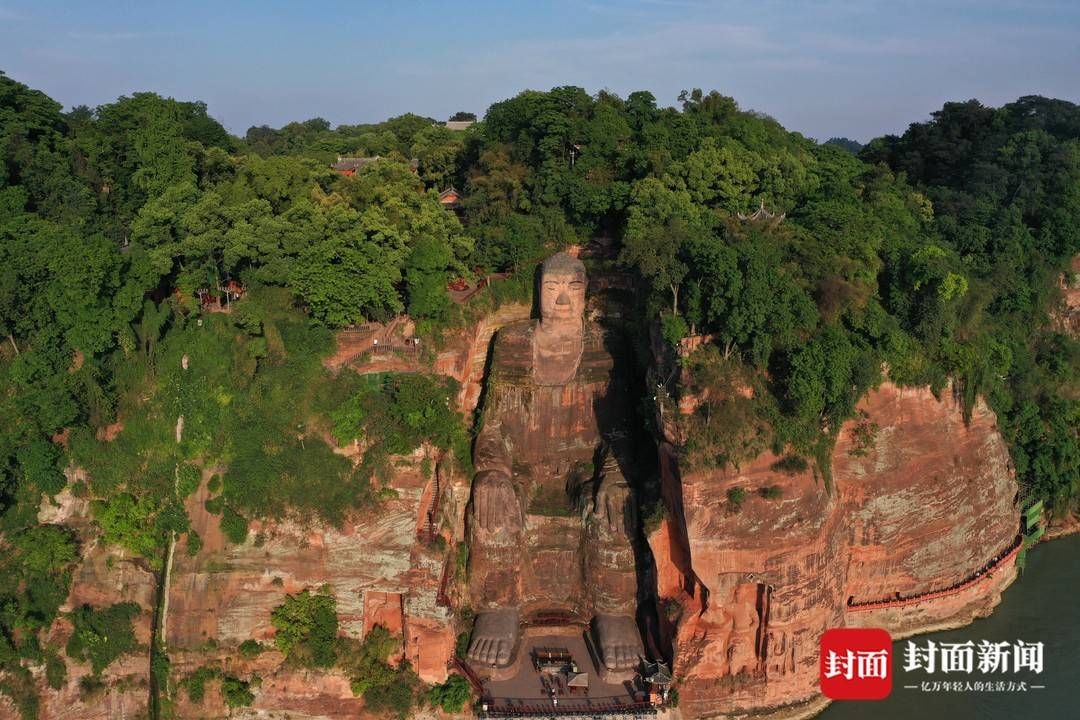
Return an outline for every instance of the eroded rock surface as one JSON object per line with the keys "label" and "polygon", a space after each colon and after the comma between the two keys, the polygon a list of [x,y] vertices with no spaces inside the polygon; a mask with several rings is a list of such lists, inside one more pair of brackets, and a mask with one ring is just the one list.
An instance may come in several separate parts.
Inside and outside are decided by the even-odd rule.
{"label": "eroded rock surface", "polygon": [[[391,485],[397,496],[381,503],[375,511],[358,515],[339,530],[319,523],[307,525],[292,521],[253,523],[247,541],[237,546],[223,542],[218,517],[205,511],[206,483],[186,503],[193,527],[204,543],[196,557],[188,557],[184,543],[178,544],[170,592],[167,638],[174,678],[179,681],[203,665],[216,665],[241,678],[256,674],[262,678],[253,709],[287,711],[299,717],[352,717],[362,709],[362,700],[352,696],[348,679],[338,671],[320,672],[290,670],[281,666],[282,656],[274,649],[248,660],[237,651],[241,642],[251,638],[273,647],[272,612],[288,595],[329,586],[336,600],[341,634],[360,639],[378,623],[402,638],[402,648],[397,657],[407,657],[425,682],[443,682],[455,640],[451,612],[436,600],[448,551],[431,549],[418,538],[418,520],[430,500],[432,479],[419,474],[419,456],[400,460]],[[195,718],[225,716],[225,709],[209,694],[201,705],[180,704],[179,716]]]}
{"label": "eroded rock surface", "polygon": [[[122,602],[136,602],[143,611],[132,620],[137,641],[146,647],[150,642],[155,586],[154,575],[140,562],[134,561],[121,549],[100,542],[99,532],[90,519],[89,503],[66,490],[57,495],[55,504],[45,498],[39,512],[39,522],[63,524],[73,529],[80,541],[81,559],[75,569],[71,591],[60,612],[68,612],[86,603],[99,608]],[[67,667],[66,681],[58,691],[49,688],[42,677],[38,678],[41,720],[109,720],[120,717],[138,717],[146,715],[149,697],[149,653],[142,650],[122,656],[107,667],[93,689],[82,688],[81,683],[93,675],[89,662],[79,662],[67,657],[64,648],[73,630],[71,622],[62,617],[55,621],[44,639],[44,644],[56,646]],[[4,708],[0,705],[0,717],[5,717]]]}
{"label": "eroded rock surface", "polygon": [[[902,389],[887,383],[864,398],[859,407],[866,415],[845,425],[833,454],[831,486],[808,470],[789,474],[777,468],[778,457],[767,452],[739,468],[680,473],[670,445],[663,450],[662,474],[669,517],[649,539],[657,564],[663,636],[673,644],[683,713],[698,717],[818,702],[818,640],[824,628],[846,626],[878,626],[900,635],[966,622],[989,611],[1016,573],[1009,558],[988,576],[975,574],[1012,548],[1018,532],[1017,485],[993,414],[980,400],[966,426],[960,408],[949,392],[939,401],[926,389]],[[729,488],[743,488],[747,497],[736,512],[727,496]],[[916,602],[912,597],[953,587],[971,581],[943,596]],[[897,598],[910,600],[894,607],[862,604]],[[769,500],[758,492],[768,486],[781,497]]]}

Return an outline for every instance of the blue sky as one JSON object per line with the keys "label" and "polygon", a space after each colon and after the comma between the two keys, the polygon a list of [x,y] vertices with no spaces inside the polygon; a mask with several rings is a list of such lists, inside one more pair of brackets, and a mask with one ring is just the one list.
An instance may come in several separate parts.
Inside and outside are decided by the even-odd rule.
{"label": "blue sky", "polygon": [[251,124],[279,125],[320,115],[335,124],[377,121],[409,110],[442,119],[458,109],[482,113],[490,103],[526,90],[573,84],[594,92],[605,87],[624,96],[637,88],[651,90],[662,105],[673,104],[682,88],[716,89],[737,99],[741,107],[769,113],[789,128],[822,140],[837,134],[864,140],[926,118],[946,100],[974,98],[995,106],[1025,94],[1041,94],[1080,102],[1080,3],[1075,0],[804,1],[756,0],[635,0],[435,2],[412,0],[289,2],[121,1],[67,2],[0,0],[0,69],[65,104],[97,105],[135,91],[151,90],[180,99],[201,99],[232,132],[242,134]]}

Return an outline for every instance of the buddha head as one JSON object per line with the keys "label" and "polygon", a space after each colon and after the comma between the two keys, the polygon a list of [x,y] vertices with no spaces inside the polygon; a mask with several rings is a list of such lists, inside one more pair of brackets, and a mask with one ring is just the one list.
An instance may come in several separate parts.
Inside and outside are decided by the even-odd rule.
{"label": "buddha head", "polygon": [[586,274],[584,265],[580,260],[566,253],[559,253],[546,259],[542,265],[540,281],[540,312],[543,325],[579,325],[584,314],[585,306]]}

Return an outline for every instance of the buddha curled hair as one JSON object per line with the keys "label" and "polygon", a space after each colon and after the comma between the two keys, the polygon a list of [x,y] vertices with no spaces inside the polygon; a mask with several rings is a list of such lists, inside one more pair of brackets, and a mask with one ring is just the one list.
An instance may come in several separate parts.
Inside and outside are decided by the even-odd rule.
{"label": "buddha curled hair", "polygon": [[583,276],[586,274],[585,266],[579,259],[565,252],[561,252],[547,258],[542,264],[542,273],[567,274],[579,274]]}

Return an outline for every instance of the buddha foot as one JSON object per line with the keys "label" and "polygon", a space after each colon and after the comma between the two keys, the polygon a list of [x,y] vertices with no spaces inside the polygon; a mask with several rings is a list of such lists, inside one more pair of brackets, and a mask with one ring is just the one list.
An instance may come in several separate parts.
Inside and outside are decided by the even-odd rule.
{"label": "buddha foot", "polygon": [[489,666],[504,667],[510,664],[519,633],[519,615],[517,609],[510,608],[481,613],[476,618],[467,657],[471,661]]}
{"label": "buddha foot", "polygon": [[594,635],[603,665],[610,671],[619,671],[632,669],[637,666],[643,653],[641,638],[636,622],[632,616],[598,615],[593,620]]}

